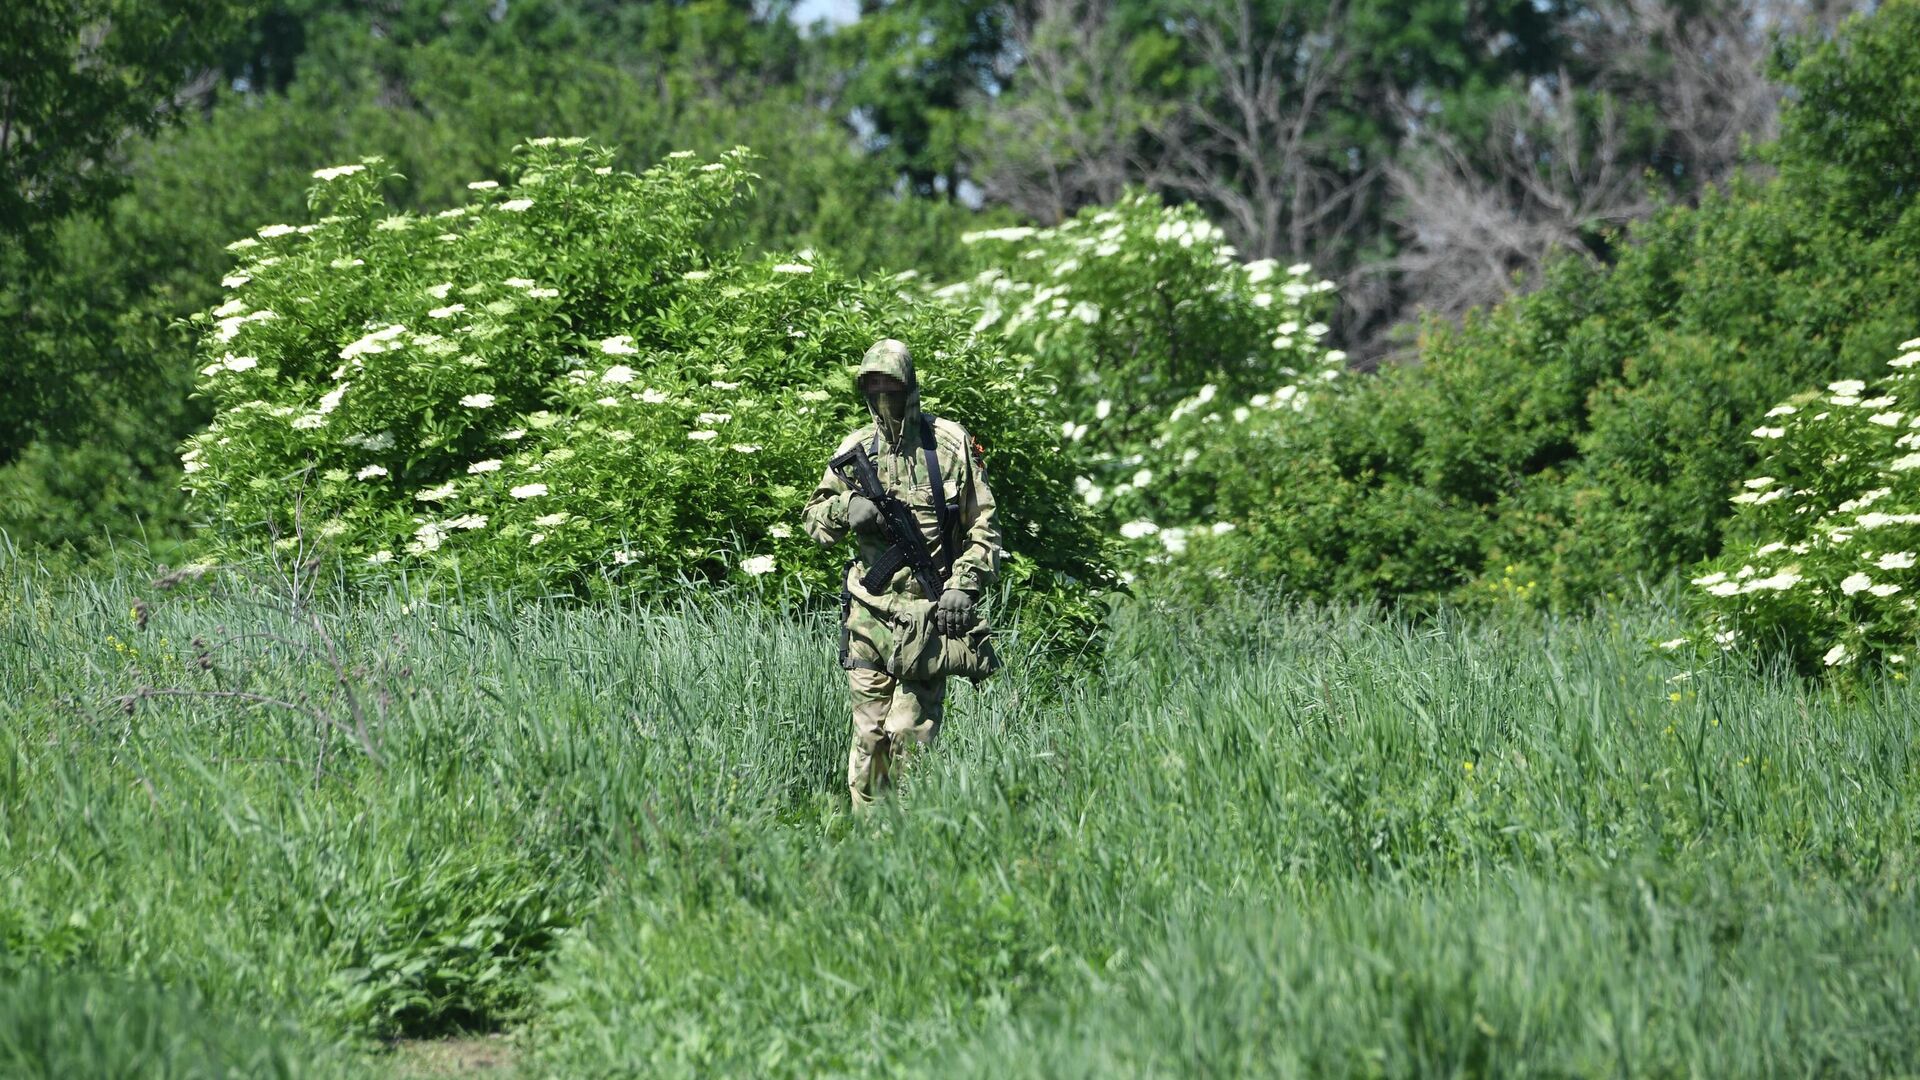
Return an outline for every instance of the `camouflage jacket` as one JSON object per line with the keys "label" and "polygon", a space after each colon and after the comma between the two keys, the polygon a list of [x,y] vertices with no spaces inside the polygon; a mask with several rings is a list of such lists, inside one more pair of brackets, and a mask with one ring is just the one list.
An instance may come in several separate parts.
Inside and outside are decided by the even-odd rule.
{"label": "camouflage jacket", "polygon": [[[887,446],[886,438],[877,438],[873,424],[851,433],[832,454],[844,454],[858,442],[865,442],[874,453],[874,468],[884,489],[912,509],[936,566],[950,555],[955,566],[946,588],[963,588],[976,595],[990,585],[1000,570],[1000,530],[983,466],[965,429],[946,419],[933,420],[933,453],[941,468],[941,493],[932,492],[922,448],[922,427],[918,415],[911,416],[897,446]],[[847,505],[853,494],[830,468],[806,505],[806,530],[823,544],[838,544],[847,537]],[[860,587],[860,580],[879,553],[887,551],[887,541],[877,536],[857,536],[861,546],[849,576],[849,587],[861,600],[880,600]],[[920,595],[920,584],[909,567],[901,567],[881,592]],[[954,536],[942,536],[935,497],[953,508]]]}
{"label": "camouflage jacket", "polygon": [[[993,496],[985,480],[984,465],[969,434],[958,424],[940,417],[933,420],[936,459],[942,487],[937,493],[931,486],[922,446],[924,428],[918,411],[909,414],[898,444],[890,444],[870,423],[845,438],[835,452],[835,457],[862,441],[867,444],[883,488],[912,509],[936,566],[951,555],[953,568],[946,586],[980,594],[998,574],[1001,546]],[[848,506],[852,492],[829,468],[804,509],[805,528],[823,545],[837,545],[849,535]],[[859,578],[887,546],[882,537],[860,535],[856,562],[849,571],[848,588],[857,599],[886,608],[885,599],[864,589]],[[903,566],[879,593],[919,597],[922,591],[910,568]],[[943,499],[952,509],[953,537],[941,536],[936,498]]]}

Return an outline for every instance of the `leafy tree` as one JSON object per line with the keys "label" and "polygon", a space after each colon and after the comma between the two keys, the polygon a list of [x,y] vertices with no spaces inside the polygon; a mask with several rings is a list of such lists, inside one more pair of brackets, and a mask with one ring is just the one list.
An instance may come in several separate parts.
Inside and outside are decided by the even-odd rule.
{"label": "leafy tree", "polygon": [[0,238],[36,240],[67,213],[97,206],[125,183],[111,164],[128,135],[151,133],[180,113],[176,95],[206,67],[251,5],[233,0],[21,0],[0,10]]}
{"label": "leafy tree", "polygon": [[879,160],[900,171],[919,193],[958,197],[971,149],[978,143],[978,124],[973,107],[999,83],[999,68],[1006,62],[1009,6],[999,0],[863,0],[859,19],[834,34],[831,51],[844,73],[836,96],[841,108],[852,111],[855,125],[870,130],[868,139]]}
{"label": "leafy tree", "polygon": [[1829,39],[1813,38],[1790,42],[1781,57],[1782,73],[1800,96],[1772,159],[1801,192],[1823,204],[1828,214],[1862,231],[1891,228],[1909,212],[1920,193],[1920,162],[1911,151],[1920,141],[1920,43],[1920,8],[1910,0],[1889,0],[1870,18],[1854,22],[1846,32]]}
{"label": "leafy tree", "polygon": [[153,132],[182,116],[191,83],[201,76],[251,4],[227,0],[24,0],[0,8],[0,466],[12,460],[32,441],[84,406],[85,387],[99,368],[84,348],[75,348],[75,364],[48,367],[27,339],[69,332],[74,297],[64,289],[59,308],[46,303],[44,268],[58,223],[77,213],[96,211],[126,186],[118,163],[130,138]]}
{"label": "leafy tree", "polygon": [[1306,262],[1352,280],[1347,321],[1360,329],[1393,308],[1378,263],[1394,253],[1388,173],[1411,129],[1439,129],[1476,137],[1525,82],[1555,71],[1566,61],[1566,7],[1513,0],[1487,5],[1326,2],[1322,0],[1234,0],[1224,3],[1143,3],[1124,0],[1051,0],[1024,6],[1013,32],[1027,54],[991,107],[992,145],[982,147],[985,186],[1047,220],[1114,197],[1116,187],[1134,181],[1200,205],[1224,224],[1234,244],[1254,256]]}
{"label": "leafy tree", "polygon": [[1772,405],[1804,386],[1874,375],[1888,350],[1920,324],[1920,288],[1907,255],[1920,240],[1920,210],[1905,196],[1913,165],[1897,140],[1863,138],[1836,161],[1823,142],[1831,133],[1896,131],[1913,108],[1911,71],[1920,60],[1920,3],[1902,0],[1848,26],[1839,40],[1801,56],[1789,76],[1798,97],[1785,113],[1777,182],[1737,181],[1696,208],[1673,207],[1631,233],[1612,268],[1567,259],[1554,268],[1543,288],[1454,328],[1430,327],[1419,366],[1365,381],[1292,433],[1284,451],[1262,457],[1256,478],[1274,497],[1238,536],[1246,572],[1281,576],[1311,594],[1389,598],[1504,597],[1574,605],[1617,590],[1636,575],[1658,577],[1718,552],[1727,528],[1729,500],[1754,464],[1746,436]]}

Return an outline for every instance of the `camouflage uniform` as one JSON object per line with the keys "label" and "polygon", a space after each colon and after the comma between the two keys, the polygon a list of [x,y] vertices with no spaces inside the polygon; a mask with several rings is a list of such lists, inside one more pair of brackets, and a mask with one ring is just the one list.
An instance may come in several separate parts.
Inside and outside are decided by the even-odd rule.
{"label": "camouflage uniform", "polygon": [[[932,491],[925,458],[923,422],[911,357],[905,345],[888,338],[868,351],[854,381],[872,372],[892,376],[907,386],[908,406],[898,441],[887,440],[877,419],[844,439],[834,456],[866,442],[882,487],[913,510],[936,566],[943,562],[952,544],[952,573],[945,586],[966,591],[977,597],[997,574],[1001,549],[994,500],[984,478],[983,463],[970,435],[958,424],[944,418],[933,419],[934,447],[942,491]],[[852,694],[853,732],[847,779],[857,808],[888,783],[894,756],[932,742],[942,718],[946,679],[915,681],[895,678],[903,638],[914,633],[931,633],[931,628],[906,616],[904,608],[914,601],[940,600],[926,595],[910,568],[903,566],[882,589],[870,593],[860,579],[888,545],[881,536],[857,534],[858,556],[848,569],[843,661]],[[836,545],[849,536],[849,487],[829,468],[803,511],[805,527],[822,545]],[[952,512],[954,538],[941,536],[935,497],[944,499]]]}

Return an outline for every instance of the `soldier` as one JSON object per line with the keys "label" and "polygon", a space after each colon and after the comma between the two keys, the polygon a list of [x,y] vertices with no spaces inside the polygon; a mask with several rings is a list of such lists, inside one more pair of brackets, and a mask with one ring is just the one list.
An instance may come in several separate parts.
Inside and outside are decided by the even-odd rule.
{"label": "soldier", "polygon": [[861,579],[888,552],[880,506],[853,490],[829,467],[804,511],[805,528],[823,545],[839,544],[851,532],[857,537],[857,556],[848,569],[844,595],[841,660],[850,684],[854,730],[847,771],[854,809],[867,807],[876,793],[888,786],[895,760],[932,741],[941,722],[946,678],[902,678],[902,645],[929,632],[955,638],[974,625],[977,599],[997,574],[1001,549],[993,496],[985,483],[983,462],[971,437],[957,422],[922,414],[911,355],[903,342],[883,338],[866,352],[853,382],[866,399],[872,421],[842,441],[837,457],[864,442],[883,490],[910,509],[935,566],[947,572],[939,595],[930,597],[911,567],[903,566],[875,589]]}

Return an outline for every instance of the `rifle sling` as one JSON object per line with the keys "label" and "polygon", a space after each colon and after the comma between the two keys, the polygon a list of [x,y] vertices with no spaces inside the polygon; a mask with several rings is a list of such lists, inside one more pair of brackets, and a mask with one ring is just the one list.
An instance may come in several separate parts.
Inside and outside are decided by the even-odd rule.
{"label": "rifle sling", "polygon": [[954,556],[954,548],[951,510],[947,502],[937,455],[934,418],[923,411],[920,415],[922,430],[922,441],[931,493],[934,501],[939,533],[941,539],[940,580],[943,585],[951,578]]}

